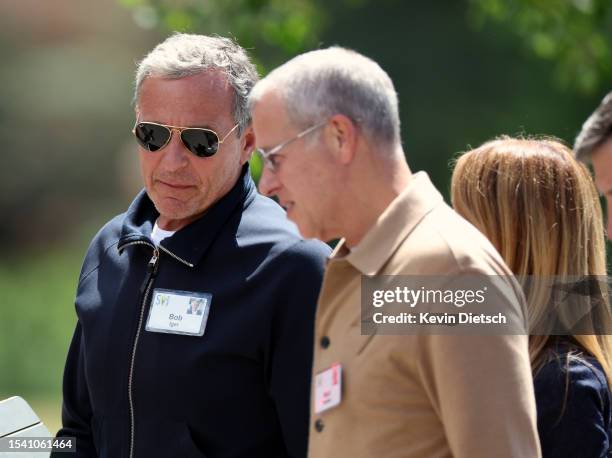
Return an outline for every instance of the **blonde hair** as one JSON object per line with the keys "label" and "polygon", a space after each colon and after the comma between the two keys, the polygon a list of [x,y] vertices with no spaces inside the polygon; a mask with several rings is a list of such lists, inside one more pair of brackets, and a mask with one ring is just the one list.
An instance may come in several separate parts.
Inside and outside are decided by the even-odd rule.
{"label": "blonde hair", "polygon": [[[554,278],[562,282],[570,277],[597,278],[600,287],[584,300],[590,303],[593,299],[604,306],[593,308],[588,315],[590,335],[574,335],[568,337],[599,361],[608,379],[612,381],[612,338],[604,333],[596,335],[595,328],[609,330],[610,314],[607,300],[605,242],[601,207],[598,194],[588,169],[574,158],[570,149],[558,141],[551,139],[523,139],[503,136],[465,153],[457,160],[451,183],[452,202],[455,210],[486,235],[525,288],[531,329],[546,329],[542,325],[550,316],[551,289],[543,286],[537,279]],[[529,352],[534,373],[551,358],[549,350],[556,340],[545,332],[537,332],[544,335],[530,335]],[[536,280],[527,285],[526,277]]]}

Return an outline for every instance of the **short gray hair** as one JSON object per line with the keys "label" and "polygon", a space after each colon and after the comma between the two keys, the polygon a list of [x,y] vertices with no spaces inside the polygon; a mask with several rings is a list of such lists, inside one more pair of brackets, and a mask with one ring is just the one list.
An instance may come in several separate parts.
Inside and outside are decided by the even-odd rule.
{"label": "short gray hair", "polygon": [[389,76],[376,62],[352,50],[335,46],[325,49],[312,51],[295,57],[273,71],[256,85],[249,98],[249,107],[252,109],[265,93],[273,89],[277,90],[285,105],[288,115],[293,123],[299,127],[307,127],[336,114],[342,114],[348,117],[361,127],[367,139],[381,142],[385,146],[391,146],[400,142],[400,125],[397,93]]}
{"label": "short gray hair", "polygon": [[239,136],[247,128],[251,121],[250,112],[248,108],[248,95],[259,78],[256,68],[249,58],[245,50],[231,39],[221,37],[179,33],[175,33],[157,46],[138,64],[136,74],[134,102],[137,105],[142,84],[147,77],[159,77],[173,79],[178,79],[197,74],[209,69],[218,69],[225,74],[234,91],[234,101],[232,112],[235,122],[239,124],[238,131]]}
{"label": "short gray hair", "polygon": [[583,125],[582,128],[575,141],[574,148],[574,153],[577,159],[584,161],[588,161],[591,155],[595,149],[605,143],[608,138],[612,136],[612,92],[609,92],[604,98],[600,105],[591,115]]}

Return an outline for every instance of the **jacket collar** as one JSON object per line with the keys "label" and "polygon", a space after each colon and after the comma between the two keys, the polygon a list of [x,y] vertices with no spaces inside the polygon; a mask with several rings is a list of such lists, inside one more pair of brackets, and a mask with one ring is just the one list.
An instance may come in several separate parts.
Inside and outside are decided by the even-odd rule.
{"label": "jacket collar", "polygon": [[366,234],[358,245],[349,251],[343,238],[330,258],[343,258],[363,274],[370,276],[377,275],[385,263],[389,260],[396,250],[425,216],[438,205],[443,202],[443,197],[434,186],[425,172],[418,172],[400,195],[394,199],[379,217],[374,225]]}
{"label": "jacket collar", "polygon": [[[230,217],[239,207],[246,208],[255,197],[256,191],[255,185],[251,177],[248,163],[243,166],[241,174],[233,188],[225,195],[208,209],[204,215],[161,242],[162,250],[170,253],[192,265],[196,265],[223,229],[237,232],[237,227],[231,228],[225,228],[226,224]],[[154,245],[151,239],[152,228],[159,215],[154,205],[144,189],[142,190],[133,201],[126,213],[118,245],[119,252],[123,250],[128,244],[136,242],[145,242]]]}

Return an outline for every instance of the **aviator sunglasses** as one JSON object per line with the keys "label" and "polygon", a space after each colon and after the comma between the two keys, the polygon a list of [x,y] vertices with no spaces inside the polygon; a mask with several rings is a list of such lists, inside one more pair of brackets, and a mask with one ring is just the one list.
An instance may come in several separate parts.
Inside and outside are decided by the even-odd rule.
{"label": "aviator sunglasses", "polygon": [[199,157],[209,157],[214,155],[217,151],[219,147],[225,140],[238,126],[237,123],[221,140],[215,131],[205,128],[172,126],[151,122],[137,122],[132,131],[141,147],[149,151],[154,152],[164,148],[169,142],[174,131],[178,132],[183,144],[190,152]]}

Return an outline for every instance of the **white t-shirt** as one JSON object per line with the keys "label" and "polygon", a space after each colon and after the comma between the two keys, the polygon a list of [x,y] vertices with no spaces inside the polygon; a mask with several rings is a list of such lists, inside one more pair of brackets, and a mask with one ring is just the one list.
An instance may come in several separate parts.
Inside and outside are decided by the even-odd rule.
{"label": "white t-shirt", "polygon": [[159,227],[156,220],[151,234],[151,238],[155,244],[155,245],[159,245],[162,240],[169,237],[173,235],[176,231],[170,231],[164,230],[160,228]]}

